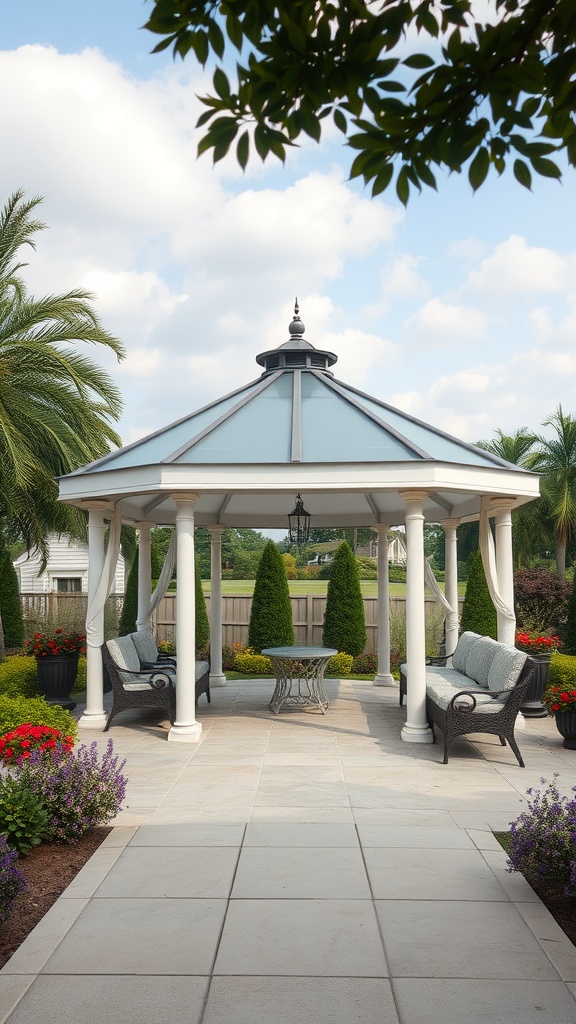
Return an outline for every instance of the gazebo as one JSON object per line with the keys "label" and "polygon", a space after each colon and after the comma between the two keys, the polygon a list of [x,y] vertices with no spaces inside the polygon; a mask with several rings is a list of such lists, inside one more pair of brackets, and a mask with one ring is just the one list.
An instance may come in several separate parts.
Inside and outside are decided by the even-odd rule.
{"label": "gazebo", "polygon": [[[59,479],[60,500],[89,511],[89,580],[87,626],[87,704],[79,727],[104,727],[102,664],[100,647],[104,639],[104,605],[113,581],[122,521],[136,527],[139,534],[138,629],[150,629],[150,615],[169,582],[175,557],[178,577],[176,639],[178,666],[176,689],[177,714],[168,739],[196,743],[202,731],[195,712],[194,526],[207,526],[211,535],[211,686],[227,684],[222,670],[221,533],[227,527],[286,528],[296,494],[301,494],[315,527],[373,527],[378,533],[378,671],[374,685],[391,685],[387,547],[387,530],[402,524],[405,529],[407,554],[406,620],[408,680],[407,719],[401,734],[406,742],[429,743],[432,739],[425,712],[425,591],[424,522],[440,523],[445,529],[446,557],[445,595],[447,652],[453,650],[458,635],[457,526],[462,522],[480,519],[480,543],[488,585],[498,614],[498,640],[514,643],[512,510],[540,495],[538,477],[400,411],[337,379],[332,370],[338,357],[307,342],[297,303],[286,343],[255,356],[263,372],[255,380],[158,431]],[[150,593],[150,531],[154,525],[174,525],[173,543],[154,595]],[[495,517],[495,543],[489,518]]]}

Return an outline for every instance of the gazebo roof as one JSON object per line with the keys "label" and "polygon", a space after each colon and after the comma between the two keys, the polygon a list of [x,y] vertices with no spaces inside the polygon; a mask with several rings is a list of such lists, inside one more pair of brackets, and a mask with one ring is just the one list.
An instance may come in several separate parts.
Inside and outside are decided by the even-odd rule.
{"label": "gazebo roof", "polygon": [[258,379],[152,434],[60,479],[60,498],[77,505],[92,497],[122,498],[124,518],[165,523],[174,522],[175,505],[171,495],[178,491],[198,492],[196,524],[285,528],[291,494],[301,490],[316,526],[371,525],[375,523],[403,521],[404,503],[398,491],[416,488],[428,492],[424,510],[428,521],[476,517],[481,493],[508,496],[515,506],[538,496],[538,477],[460,440],[336,379],[331,369],[338,356],[316,348],[303,338],[304,328],[297,306],[289,328],[290,338],[285,344],[256,356],[264,371]]}

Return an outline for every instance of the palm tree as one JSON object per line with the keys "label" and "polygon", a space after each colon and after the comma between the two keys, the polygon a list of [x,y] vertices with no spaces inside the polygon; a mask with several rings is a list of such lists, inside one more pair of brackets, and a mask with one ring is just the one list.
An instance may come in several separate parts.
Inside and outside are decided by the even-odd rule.
{"label": "palm tree", "polygon": [[553,522],[557,573],[560,578],[565,578],[566,555],[567,543],[576,525],[576,419],[569,414],[565,415],[560,404],[557,410],[544,421],[543,425],[553,427],[554,433],[551,439],[538,434],[536,438],[535,461],[533,467],[543,473],[543,492],[548,504],[550,518]]}
{"label": "palm tree", "polygon": [[[513,511],[513,535],[515,567],[528,566],[534,553],[535,541],[542,541],[542,536],[548,532],[544,521],[546,517],[546,503],[538,500]],[[535,450],[538,438],[524,426],[508,436],[500,429],[496,431],[496,437],[491,440],[477,442],[477,446],[512,464],[527,470],[534,470],[540,457]]]}
{"label": "palm tree", "polygon": [[82,289],[36,299],[30,295],[19,273],[24,266],[19,253],[25,245],[35,249],[34,235],[46,226],[32,215],[42,198],[25,199],[22,190],[12,194],[0,215],[0,517],[30,544],[37,544],[44,551],[47,533],[52,530],[80,535],[86,530],[84,515],[78,510],[58,503],[54,477],[69,472],[107,453],[121,441],[112,425],[119,417],[122,406],[121,394],[107,373],[91,360],[74,349],[80,343],[102,344],[113,351],[120,360],[125,355],[122,344],[103,328],[91,304],[92,296]]}

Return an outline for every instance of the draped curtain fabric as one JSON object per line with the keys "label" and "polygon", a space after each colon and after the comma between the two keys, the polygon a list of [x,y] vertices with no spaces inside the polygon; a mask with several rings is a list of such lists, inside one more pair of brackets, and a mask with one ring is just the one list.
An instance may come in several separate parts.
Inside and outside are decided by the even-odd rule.
{"label": "draped curtain fabric", "polygon": [[502,597],[499,591],[494,540],[489,520],[490,497],[484,495],[481,499],[481,510],[479,524],[479,541],[483,566],[490,597],[497,611],[504,619],[515,627],[516,619],[514,609],[509,606]]}
{"label": "draped curtain fabric", "polygon": [[122,519],[121,502],[117,501],[114,506],[112,517],[109,530],[108,544],[102,573],[96,590],[87,610],[86,628],[87,636],[87,644],[93,647],[99,647],[100,640],[94,624],[98,616],[104,609],[105,603],[113,588],[120,545],[120,539]]}

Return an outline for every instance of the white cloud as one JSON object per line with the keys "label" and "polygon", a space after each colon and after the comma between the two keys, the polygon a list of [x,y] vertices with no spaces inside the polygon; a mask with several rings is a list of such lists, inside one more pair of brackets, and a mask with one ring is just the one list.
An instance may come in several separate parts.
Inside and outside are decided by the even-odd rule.
{"label": "white cloud", "polygon": [[422,262],[422,258],[407,254],[402,254],[383,269],[380,276],[384,293],[399,298],[420,298],[428,292],[429,288],[427,283],[417,272],[417,268]]}
{"label": "white cloud", "polygon": [[472,307],[467,307],[445,303],[440,298],[432,298],[418,312],[408,319],[406,326],[410,334],[414,336],[420,345],[445,346],[466,343],[481,338],[486,334],[488,319],[484,313]]}
{"label": "white cloud", "polygon": [[468,280],[471,287],[494,295],[507,297],[514,293],[558,292],[566,288],[569,280],[568,261],[551,249],[540,247],[530,247],[523,236],[513,235],[504,242],[497,245],[493,253],[481,262],[480,269],[470,273]]}

